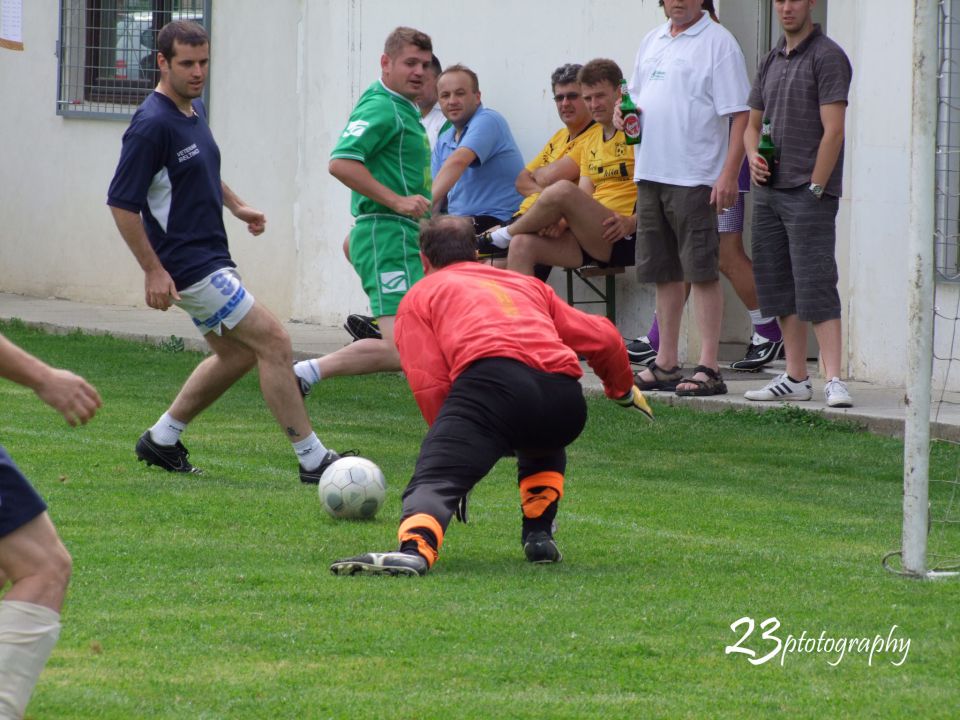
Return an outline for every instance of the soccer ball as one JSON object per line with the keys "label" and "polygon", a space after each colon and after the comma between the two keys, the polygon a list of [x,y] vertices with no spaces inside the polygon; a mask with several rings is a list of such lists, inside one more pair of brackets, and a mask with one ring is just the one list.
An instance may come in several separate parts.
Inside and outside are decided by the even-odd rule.
{"label": "soccer ball", "polygon": [[383,473],[377,465],[364,457],[342,457],[333,463],[323,472],[318,485],[318,491],[321,504],[328,514],[335,518],[348,519],[367,519],[375,516],[385,499],[386,483]]}

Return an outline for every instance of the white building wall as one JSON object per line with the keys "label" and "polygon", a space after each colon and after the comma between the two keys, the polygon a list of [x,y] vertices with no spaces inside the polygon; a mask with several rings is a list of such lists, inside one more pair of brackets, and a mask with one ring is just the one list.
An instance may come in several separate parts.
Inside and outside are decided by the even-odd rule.
{"label": "white building wall", "polygon": [[[628,71],[640,35],[663,17],[655,2],[562,0],[521,3],[497,0],[479,5],[470,2],[418,3],[393,0],[292,0],[268,4],[252,0],[234,0],[213,5],[210,122],[223,154],[223,178],[244,200],[267,213],[267,233],[254,239],[227,213],[232,253],[252,291],[280,316],[327,323],[338,323],[346,312],[363,310],[367,303],[340,248],[350,225],[349,192],[327,174],[327,157],[359,95],[378,75],[383,38],[398,24],[413,25],[430,33],[443,63],[465,62],[479,73],[484,102],[506,115],[525,156],[532,156],[558,126],[548,75],[561,63],[610,56]],[[57,3],[24,3],[25,52],[0,51],[0,92],[17,110],[0,113],[4,162],[0,164],[0,290],[118,304],[142,304],[142,276],[116,231],[104,202],[126,121],[64,118],[55,115]],[[622,278],[621,305],[626,315],[637,314],[633,279]]]}
{"label": "white building wall", "polygon": [[[378,76],[383,38],[397,24],[413,25],[430,33],[442,63],[464,62],[478,71],[484,103],[506,115],[524,155],[530,158],[558,125],[548,77],[557,64],[611,56],[629,73],[639,38],[664,18],[655,0],[578,0],[405,2],[398,0],[287,0],[275,3],[233,0],[213,5],[210,123],[222,149],[224,180],[268,217],[267,234],[254,239],[227,213],[232,251],[253,293],[281,317],[335,324],[348,312],[363,311],[367,302],[340,248],[350,224],[348,191],[327,174],[327,158],[359,93]],[[57,2],[24,2],[24,52],[0,51],[0,291],[115,304],[142,305],[142,275],[115,229],[104,202],[126,122],[63,118],[55,115]],[[855,68],[848,118],[844,197],[838,222],[838,247],[844,315],[845,358],[852,378],[901,385],[906,341],[906,208],[911,60],[911,3],[900,0],[830,0],[827,32],[845,48]],[[630,271],[618,279],[620,327],[626,333],[645,331],[652,309],[652,291],[636,284]],[[754,56],[757,31],[749,16],[762,0],[720,0],[720,14],[741,38],[747,58]],[[728,291],[724,340],[746,339],[738,300]]]}
{"label": "white building wall", "polygon": [[847,117],[844,192],[838,224],[838,259],[840,265],[846,359],[849,377],[902,386],[904,380],[907,333],[906,299],[907,290],[910,109],[912,74],[912,3],[895,0],[847,0],[829,3],[828,34],[846,50],[854,69]]}

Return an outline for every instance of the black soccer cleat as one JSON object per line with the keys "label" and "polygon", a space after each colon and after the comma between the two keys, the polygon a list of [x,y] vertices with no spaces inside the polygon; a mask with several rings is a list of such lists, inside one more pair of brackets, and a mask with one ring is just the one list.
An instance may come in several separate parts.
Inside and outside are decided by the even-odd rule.
{"label": "black soccer cleat", "polygon": [[625,341],[625,345],[629,360],[633,364],[642,365],[646,366],[657,357],[658,351],[653,348],[647,336],[642,336],[631,341]]}
{"label": "black soccer cleat", "polygon": [[730,364],[730,369],[742,371],[757,371],[769,363],[784,357],[784,344],[782,340],[772,341],[754,333],[746,352],[745,357]]}
{"label": "black soccer cleat", "polygon": [[357,314],[350,314],[343,326],[346,331],[353,337],[354,341],[366,339],[382,339],[382,335],[376,318]]}
{"label": "black soccer cleat", "polygon": [[528,561],[535,564],[544,564],[557,563],[562,561],[562,555],[554,540],[549,533],[542,531],[536,531],[528,534],[523,545],[524,552]]}
{"label": "black soccer cleat", "polygon": [[134,450],[139,461],[143,461],[149,466],[157,466],[169,472],[188,473],[197,474],[202,473],[202,469],[192,466],[188,460],[189,452],[179,440],[175,445],[169,446],[159,445],[152,440],[149,429],[139,439]]}
{"label": "black soccer cleat", "polygon": [[429,567],[425,558],[417,553],[407,553],[395,551],[383,553],[369,553],[337,561],[331,564],[330,571],[335,575],[376,575],[407,576],[412,577],[425,575],[428,571]]}
{"label": "black soccer cleat", "polygon": [[335,451],[329,450],[317,468],[313,470],[306,470],[301,464],[299,469],[300,481],[305,484],[311,484],[315,485],[319,484],[320,479],[326,469],[333,463],[342,457],[358,455],[358,451],[354,450],[345,451],[341,454],[336,453]]}
{"label": "black soccer cleat", "polygon": [[495,245],[490,238],[490,231],[488,231],[476,236],[478,259],[483,260],[506,258],[508,254],[508,248],[502,248]]}

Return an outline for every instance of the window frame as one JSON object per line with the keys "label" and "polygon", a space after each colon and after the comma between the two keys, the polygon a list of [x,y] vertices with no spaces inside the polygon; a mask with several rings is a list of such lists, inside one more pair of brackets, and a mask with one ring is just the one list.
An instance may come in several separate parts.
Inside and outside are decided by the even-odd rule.
{"label": "window frame", "polygon": [[[122,14],[141,15],[149,13],[153,16],[149,27],[140,31],[140,38],[146,32],[155,33],[176,14],[191,12],[174,7],[182,4],[173,0],[152,0],[149,10],[121,10],[119,0],[59,0],[59,27],[56,51],[58,69],[57,78],[56,114],[66,118],[128,120],[157,84],[157,71],[150,69],[147,77],[133,79],[109,77],[110,73],[117,70],[119,49],[116,31],[111,32]],[[197,0],[194,4],[203,15],[202,24],[210,35],[212,0]],[[209,76],[201,98],[209,110]],[[113,58],[114,68],[104,64],[103,57]],[[83,94],[78,98],[70,98],[70,94]],[[140,43],[138,50],[149,46]],[[148,57],[155,58],[155,49]]]}

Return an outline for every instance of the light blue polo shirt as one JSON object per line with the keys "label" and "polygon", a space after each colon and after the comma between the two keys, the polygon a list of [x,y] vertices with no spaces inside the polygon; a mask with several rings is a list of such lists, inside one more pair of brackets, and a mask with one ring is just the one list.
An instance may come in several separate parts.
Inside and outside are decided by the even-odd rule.
{"label": "light blue polo shirt", "polygon": [[486,108],[481,104],[464,129],[459,142],[455,140],[456,128],[452,127],[440,134],[432,156],[432,173],[435,178],[446,159],[459,147],[467,147],[478,156],[449,192],[447,210],[450,215],[476,216],[485,215],[505,221],[514,215],[523,199],[515,187],[516,178],[526,165],[505,119],[497,112]]}

